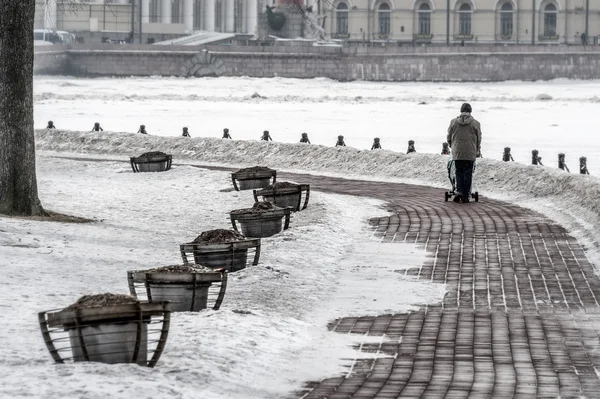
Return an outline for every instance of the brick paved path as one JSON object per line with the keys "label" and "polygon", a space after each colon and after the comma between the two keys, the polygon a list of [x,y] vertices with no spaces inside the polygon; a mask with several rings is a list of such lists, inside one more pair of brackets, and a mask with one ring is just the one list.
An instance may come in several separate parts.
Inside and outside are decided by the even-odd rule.
{"label": "brick paved path", "polygon": [[[307,175],[277,173],[281,180],[289,178],[301,183],[310,183],[312,190],[372,197],[387,201],[393,215],[370,220],[373,234],[384,242],[412,243],[425,247],[431,256],[422,266],[405,271],[408,275],[446,285],[447,293],[442,304],[403,314],[341,318],[330,323],[330,328],[336,332],[386,337],[380,344],[365,343],[358,346],[362,351],[390,355],[385,358],[356,360],[346,375],[309,383],[298,396],[308,399],[323,398],[535,398],[600,398],[600,282],[581,245],[562,228],[540,214],[515,206],[482,197],[479,203],[464,204],[444,203],[443,190],[411,185],[347,180]],[[218,171],[232,168],[207,167]]]}
{"label": "brick paved path", "polygon": [[441,189],[398,184],[344,180],[304,175],[287,175],[297,181],[311,184],[311,188],[336,193],[369,196],[387,201],[393,215],[370,220],[373,234],[384,242],[413,243],[425,247],[431,257],[418,268],[408,270],[406,274],[437,283],[445,283],[448,291],[441,305],[428,307],[406,314],[341,318],[332,322],[329,327],[339,333],[365,334],[386,337],[381,344],[360,344],[360,349],[367,352],[388,354],[392,357],[357,360],[346,375],[311,383],[298,396],[306,398],[488,398],[580,397],[600,398],[600,308],[599,303],[600,281],[578,242],[552,221],[532,211],[484,198],[478,203],[465,204],[445,203]]}

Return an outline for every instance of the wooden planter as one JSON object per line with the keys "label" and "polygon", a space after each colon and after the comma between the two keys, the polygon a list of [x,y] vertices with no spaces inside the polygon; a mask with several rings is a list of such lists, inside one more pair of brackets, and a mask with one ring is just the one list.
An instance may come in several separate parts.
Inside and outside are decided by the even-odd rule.
{"label": "wooden planter", "polygon": [[292,207],[286,207],[288,208],[270,210],[259,213],[237,213],[239,214],[230,213],[230,217],[232,225],[235,231],[239,231],[236,222],[239,222],[241,231],[242,234],[247,237],[269,237],[289,228],[290,218]]}
{"label": "wooden planter", "polygon": [[223,300],[227,285],[227,273],[223,271],[217,271],[206,273],[184,273],[162,272],[128,271],[127,275],[130,294],[135,297],[153,302],[169,301],[173,312],[191,311],[196,312],[209,307],[217,311]]}
{"label": "wooden planter", "polygon": [[149,156],[131,157],[130,162],[132,169],[134,173],[141,172],[159,172],[166,171],[171,169],[172,159],[172,155],[159,155],[155,156]]}
{"label": "wooden planter", "polygon": [[275,184],[277,172],[274,170],[269,169],[269,170],[254,172],[250,172],[242,170],[232,173],[231,176],[233,185],[236,191],[244,190],[257,189],[269,186],[271,184]]}
{"label": "wooden planter", "polygon": [[[308,204],[310,193],[310,185],[306,184],[299,184],[294,187],[274,188],[267,188],[253,191],[254,197],[256,202],[259,201],[258,196],[262,196],[264,200],[272,203],[277,206],[282,208],[291,207],[293,211],[299,211],[305,209]],[[302,192],[305,192],[304,200],[302,203]]]}
{"label": "wooden planter", "polygon": [[257,265],[259,260],[261,243],[260,238],[254,238],[228,243],[189,243],[180,245],[180,250],[183,262],[187,264],[192,263],[198,264],[215,269],[222,269],[228,272],[234,272],[248,267],[248,258],[252,259],[251,265]]}
{"label": "wooden planter", "polygon": [[168,302],[141,303],[84,308],[76,310],[52,310],[38,313],[41,331],[50,354],[57,363],[64,363],[65,360],[79,361],[91,361],[111,364],[124,363],[133,363],[154,368],[161,355],[168,336],[170,321],[170,308]]}

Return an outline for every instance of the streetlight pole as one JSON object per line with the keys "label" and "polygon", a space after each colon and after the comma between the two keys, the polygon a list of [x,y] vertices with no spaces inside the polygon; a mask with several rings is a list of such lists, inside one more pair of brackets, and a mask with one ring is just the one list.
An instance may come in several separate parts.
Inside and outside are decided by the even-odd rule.
{"label": "streetlight pole", "polygon": [[131,28],[130,39],[129,43],[132,44],[134,43],[135,23],[135,0],[131,0]]}
{"label": "streetlight pole", "polygon": [[532,45],[536,44],[535,43],[535,23],[536,17],[535,4],[535,0],[532,0],[532,41]]}
{"label": "streetlight pole", "polygon": [[450,44],[450,0],[447,0],[446,3],[447,10],[446,13],[446,43],[448,47]]}
{"label": "streetlight pole", "polygon": [[[142,38],[142,26],[143,22],[142,18],[143,6],[143,0],[138,0],[138,19],[139,27],[138,25],[139,37],[139,42],[141,45],[143,41]],[[131,0],[134,1],[136,0]]]}
{"label": "streetlight pole", "polygon": [[584,45],[588,43],[589,37],[588,29],[589,21],[589,0],[586,0],[586,5],[585,24],[585,42],[583,43]]}

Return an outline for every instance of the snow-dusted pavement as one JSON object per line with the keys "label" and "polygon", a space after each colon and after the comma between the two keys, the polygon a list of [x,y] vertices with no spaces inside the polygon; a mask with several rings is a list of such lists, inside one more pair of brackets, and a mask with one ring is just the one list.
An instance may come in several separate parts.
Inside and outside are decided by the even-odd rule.
{"label": "snow-dusted pavement", "polygon": [[[76,161],[42,156],[38,160],[40,195],[45,206],[55,211],[96,219],[92,224],[65,224],[0,218],[1,299],[3,327],[0,333],[4,345],[0,348],[0,397],[44,397],[127,398],[134,397],[278,398],[301,387],[303,382],[338,373],[345,360],[364,356],[350,347],[357,339],[327,331],[326,323],[338,316],[403,312],[418,305],[439,302],[445,292],[443,284],[415,281],[393,271],[421,264],[425,252],[413,245],[380,247],[366,229],[367,218],[386,214],[378,200],[314,192],[308,210],[294,214],[290,229],[273,238],[264,239],[260,265],[231,275],[222,310],[174,315],[166,349],[155,370],[129,365],[110,366],[99,364],[55,365],[47,352],[37,325],[37,311],[66,306],[83,294],[106,292],[127,293],[126,271],[176,263],[180,261],[178,244],[193,240],[201,231],[229,226],[228,211],[253,205],[251,192],[233,192],[229,173],[209,171],[188,166],[177,166],[167,173],[133,174],[127,163]],[[380,279],[394,284],[381,286]]]}

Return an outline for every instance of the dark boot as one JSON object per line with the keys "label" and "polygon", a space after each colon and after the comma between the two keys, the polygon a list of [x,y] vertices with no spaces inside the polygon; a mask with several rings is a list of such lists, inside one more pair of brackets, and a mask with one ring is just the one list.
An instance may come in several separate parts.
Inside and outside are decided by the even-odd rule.
{"label": "dark boot", "polygon": [[457,203],[461,202],[461,200],[462,196],[457,194],[457,195],[454,196],[453,201],[453,202]]}

